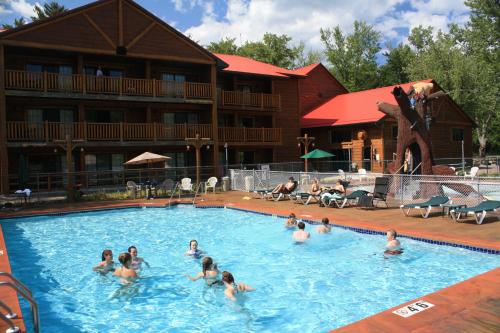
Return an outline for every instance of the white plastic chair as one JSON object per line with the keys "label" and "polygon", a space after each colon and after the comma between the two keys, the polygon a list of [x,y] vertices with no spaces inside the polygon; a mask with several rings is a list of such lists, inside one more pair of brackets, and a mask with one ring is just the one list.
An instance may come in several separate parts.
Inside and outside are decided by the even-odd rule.
{"label": "white plastic chair", "polygon": [[126,186],[127,190],[132,192],[135,199],[137,196],[137,192],[141,192],[141,186],[136,184],[134,181],[127,181]]}
{"label": "white plastic chair", "polygon": [[345,172],[341,169],[338,169],[339,177],[345,180],[346,178]]}
{"label": "white plastic chair", "polygon": [[206,194],[209,188],[213,188],[213,192],[215,193],[215,187],[218,182],[218,179],[215,177],[210,177],[205,183],[205,194]]}
{"label": "white plastic chair", "polygon": [[183,178],[182,180],[181,178],[180,190],[183,191],[192,192],[193,190],[193,185],[191,181],[191,178]]}
{"label": "white plastic chair", "polygon": [[470,177],[472,179],[476,176],[479,170],[479,167],[472,167],[470,171],[471,172],[467,174],[466,171],[464,175],[466,177]]}
{"label": "white plastic chair", "polygon": [[361,181],[364,179],[365,180],[369,179],[368,178],[366,169],[362,168],[360,169],[358,169],[358,174],[360,182]]}

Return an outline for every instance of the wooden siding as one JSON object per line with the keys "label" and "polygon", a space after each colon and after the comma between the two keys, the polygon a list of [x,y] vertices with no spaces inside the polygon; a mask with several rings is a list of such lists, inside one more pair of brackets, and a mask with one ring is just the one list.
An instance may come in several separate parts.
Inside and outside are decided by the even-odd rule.
{"label": "wooden siding", "polygon": [[299,80],[300,86],[300,102],[301,114],[304,114],[308,112],[312,109],[322,104],[336,96],[348,92],[345,88],[340,85],[338,81],[333,78],[326,68],[320,65],[311,71],[306,78]]}
{"label": "wooden siding", "polygon": [[229,107],[254,108],[262,110],[279,110],[281,106],[280,94],[248,93],[239,91],[226,91],[222,90],[219,94],[218,99],[218,105],[222,107],[230,106]]}
{"label": "wooden siding", "polygon": [[96,2],[42,22],[26,26],[3,37],[5,44],[40,48],[68,50],[98,54],[116,54],[118,47],[124,47],[128,55],[135,57],[166,60],[171,59],[180,62],[214,64],[216,60],[201,47],[194,43],[160,20],[129,0],[105,0]]}
{"label": "wooden siding", "polygon": [[275,149],[274,162],[280,162],[299,161],[299,154],[297,146],[297,137],[300,136],[300,115],[298,103],[298,83],[296,79],[289,79],[287,80],[277,80],[273,81],[273,93],[281,95],[281,112],[277,112],[275,118],[275,126],[286,128],[282,134],[282,145],[279,149]]}

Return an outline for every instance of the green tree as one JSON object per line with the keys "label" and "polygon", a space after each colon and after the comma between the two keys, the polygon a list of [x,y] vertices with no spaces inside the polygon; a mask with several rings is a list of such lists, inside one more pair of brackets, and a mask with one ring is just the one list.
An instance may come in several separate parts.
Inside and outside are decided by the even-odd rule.
{"label": "green tree", "polygon": [[217,42],[212,42],[205,48],[209,51],[215,53],[227,54],[234,55],[238,53],[238,49],[239,49],[235,42],[237,38],[230,38],[226,37]]}
{"label": "green tree", "polygon": [[265,33],[262,41],[254,42],[247,42],[238,49],[238,54],[244,56],[280,67],[289,69],[293,68],[303,49],[300,45],[296,47],[290,45],[292,38],[286,35],[278,35],[270,33]]}
{"label": "green tree", "polygon": [[4,29],[11,29],[16,28],[25,24],[27,23],[23,17],[20,18],[16,18],[13,23],[14,24],[3,24],[2,27]]}
{"label": "green tree", "polygon": [[381,49],[379,43],[381,36],[372,26],[364,22],[355,21],[352,34],[344,34],[338,25],[332,29],[320,29],[321,39],[326,48],[326,55],[330,63],[332,64],[331,71],[342,83],[348,90],[355,91],[373,88],[378,85],[376,55]]}
{"label": "green tree", "polygon": [[320,63],[322,59],[322,53],[318,51],[311,50],[305,51],[305,44],[301,41],[298,47],[300,51],[298,56],[295,62],[294,67],[297,68],[303,67],[312,64]]}
{"label": "green tree", "polygon": [[34,8],[35,16],[32,16],[31,19],[34,22],[48,18],[53,16],[58,15],[67,11],[67,8],[55,1],[51,1],[43,4],[42,8],[37,4]]}
{"label": "green tree", "polygon": [[381,86],[393,85],[410,81],[406,68],[409,64],[414,56],[414,52],[411,50],[410,46],[400,43],[397,47],[393,48],[389,45],[387,45],[388,51],[383,53],[386,59],[386,63],[379,67],[379,82]]}

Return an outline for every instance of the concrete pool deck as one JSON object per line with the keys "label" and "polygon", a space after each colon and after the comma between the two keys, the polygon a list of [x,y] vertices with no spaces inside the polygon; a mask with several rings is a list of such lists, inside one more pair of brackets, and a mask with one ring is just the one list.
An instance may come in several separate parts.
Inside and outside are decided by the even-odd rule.
{"label": "concrete pool deck", "polygon": [[[456,224],[451,218],[442,216],[439,210],[428,219],[424,219],[419,215],[405,217],[399,209],[385,209],[365,210],[352,207],[341,209],[319,207],[316,203],[306,206],[288,201],[277,202],[260,199],[248,199],[249,193],[235,191],[231,192],[203,195],[202,200],[196,199],[199,206],[224,206],[271,214],[286,215],[293,211],[299,219],[318,220],[327,216],[333,224],[377,231],[385,231],[391,228],[403,235],[500,251],[500,222],[495,215],[485,220],[482,225],[477,225],[472,219]],[[420,298],[436,306],[428,310],[407,318],[396,316],[392,311],[403,306],[401,305],[336,330],[341,332],[500,332],[500,267],[486,273]],[[0,218],[67,212],[117,208],[121,207],[162,206],[168,204],[168,200],[162,199],[149,200],[138,199],[132,200],[97,202],[62,203],[39,206],[28,206],[17,212],[0,212]],[[4,251],[0,258],[0,271],[10,272],[7,249],[0,229],[0,251]],[[2,291],[2,300],[6,299],[8,304],[13,306],[15,312],[20,313],[16,295],[11,290]],[[0,332],[6,331],[6,325],[0,321]],[[22,325],[22,320],[14,320],[18,326]],[[187,204],[191,200],[184,200]]]}

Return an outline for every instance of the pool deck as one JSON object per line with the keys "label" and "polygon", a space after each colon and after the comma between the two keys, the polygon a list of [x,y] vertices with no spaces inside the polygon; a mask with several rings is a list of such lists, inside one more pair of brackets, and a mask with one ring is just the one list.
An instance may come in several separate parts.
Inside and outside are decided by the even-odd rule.
{"label": "pool deck", "polygon": [[[327,216],[333,224],[377,231],[396,230],[402,235],[489,249],[500,251],[500,222],[496,216],[485,219],[482,225],[478,225],[471,219],[456,224],[450,217],[443,217],[438,210],[427,219],[423,219],[417,212],[411,217],[405,217],[399,209],[382,209],[366,210],[352,207],[343,209],[319,207],[316,203],[306,206],[288,201],[277,202],[251,198],[248,193],[234,191],[225,193],[209,194],[196,201],[199,206],[224,206],[271,214],[286,215],[293,211],[299,219],[318,220]],[[333,332],[500,332],[500,267],[491,271],[406,303],[338,329]],[[150,200],[133,200],[98,202],[82,202],[74,204],[53,204],[42,206],[28,206],[17,212],[0,212],[0,218],[33,215],[125,207],[145,207],[163,206],[169,203],[164,199]],[[418,300],[424,300],[436,305],[430,309],[406,318],[393,314],[392,311]],[[0,262],[0,271],[10,272],[7,249],[0,230]],[[15,293],[7,290],[2,292],[2,298],[16,313],[21,314]],[[6,331],[7,326],[0,321],[0,332]],[[13,321],[24,330],[22,319]]]}

